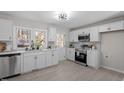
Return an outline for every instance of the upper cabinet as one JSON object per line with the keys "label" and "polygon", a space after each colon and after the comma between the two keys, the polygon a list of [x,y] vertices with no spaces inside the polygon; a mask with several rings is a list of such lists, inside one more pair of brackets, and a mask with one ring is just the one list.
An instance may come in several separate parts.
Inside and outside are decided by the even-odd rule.
{"label": "upper cabinet", "polygon": [[93,41],[97,42],[100,41],[100,32],[107,32],[114,31],[123,30],[124,28],[124,21],[122,20],[120,21],[118,21],[106,24],[98,26],[85,28],[76,30],[69,32],[69,41],[72,42],[78,42],[79,40],[78,41],[78,36],[84,34],[90,34],[90,42],[95,42]]}
{"label": "upper cabinet", "polygon": [[106,24],[99,26],[99,32],[104,32],[113,31],[120,30],[124,29],[124,21],[116,21],[118,22],[114,22],[112,23]]}
{"label": "upper cabinet", "polygon": [[91,27],[90,30],[90,39],[91,43],[93,41],[100,41],[100,37],[98,29],[98,27]]}
{"label": "upper cabinet", "polygon": [[72,42],[78,42],[78,31],[71,31],[73,32],[69,32],[69,41]]}
{"label": "upper cabinet", "polygon": [[74,30],[74,31],[69,32],[69,41],[72,42],[78,42],[78,36],[82,34],[91,33],[89,31],[91,30],[89,28],[85,28],[85,29]]}
{"label": "upper cabinet", "polygon": [[0,19],[0,40],[8,41],[12,41],[12,28],[13,24],[12,21],[3,19]]}
{"label": "upper cabinet", "polygon": [[110,24],[106,24],[99,26],[99,32],[106,32],[110,30]]}
{"label": "upper cabinet", "polygon": [[56,41],[56,28],[49,28],[48,37],[48,41]]}
{"label": "upper cabinet", "polygon": [[110,29],[111,31],[120,30],[124,29],[124,21],[117,21],[119,22],[114,22],[110,24]]}

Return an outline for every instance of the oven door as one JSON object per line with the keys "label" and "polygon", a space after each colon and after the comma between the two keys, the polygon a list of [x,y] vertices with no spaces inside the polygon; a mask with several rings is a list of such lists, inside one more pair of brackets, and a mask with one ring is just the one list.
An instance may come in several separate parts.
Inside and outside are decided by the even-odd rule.
{"label": "oven door", "polygon": [[75,60],[79,62],[87,64],[87,55],[84,53],[79,53],[78,55],[78,52],[75,52]]}

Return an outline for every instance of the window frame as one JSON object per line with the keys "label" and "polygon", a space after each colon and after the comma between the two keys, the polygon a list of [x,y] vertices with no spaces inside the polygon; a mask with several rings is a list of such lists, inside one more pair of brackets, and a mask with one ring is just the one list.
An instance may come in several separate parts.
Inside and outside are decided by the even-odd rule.
{"label": "window frame", "polygon": [[45,44],[43,48],[39,48],[42,49],[47,47],[47,30],[40,29],[34,28],[32,32],[32,39],[34,42],[34,44],[36,40],[35,35],[36,37],[36,32],[44,32],[45,34]]}
{"label": "window frame", "polygon": [[[64,48],[65,46],[65,37],[64,39],[65,35],[66,34],[58,33],[56,35],[56,42],[55,42],[57,47],[60,48]],[[57,39],[57,35],[63,35],[63,46],[58,45],[60,46],[58,46],[57,42],[58,44],[57,40],[58,41]],[[60,44],[60,41],[59,42]]]}
{"label": "window frame", "polygon": [[21,48],[17,47],[17,29],[26,29],[30,30],[30,37],[29,35],[30,39],[29,37],[29,44],[30,42],[29,46],[30,46],[31,42],[31,40],[35,41],[35,33],[33,33],[37,31],[44,32],[45,32],[45,44],[44,48],[48,47],[47,46],[47,30],[45,29],[32,28],[19,26],[14,26],[13,29],[13,50],[25,50],[25,46],[24,48],[19,47]]}

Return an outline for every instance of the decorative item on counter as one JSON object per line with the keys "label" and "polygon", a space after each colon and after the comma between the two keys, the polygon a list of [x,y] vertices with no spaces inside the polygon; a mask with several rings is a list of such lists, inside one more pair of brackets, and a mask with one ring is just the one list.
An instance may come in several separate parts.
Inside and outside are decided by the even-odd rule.
{"label": "decorative item on counter", "polygon": [[51,49],[51,46],[48,46],[48,49]]}
{"label": "decorative item on counter", "polygon": [[42,41],[36,41],[35,46],[37,50],[39,50],[41,46],[42,47],[44,46],[42,45],[44,41],[45,40],[40,40]]}
{"label": "decorative item on counter", "polygon": [[93,49],[97,49],[95,42],[91,42],[91,48]]}
{"label": "decorative item on counter", "polygon": [[74,45],[72,44],[69,45],[70,48],[74,48]]}
{"label": "decorative item on counter", "polygon": [[26,47],[25,50],[28,51],[29,49],[29,47]]}
{"label": "decorative item on counter", "polygon": [[0,41],[0,52],[4,52],[2,51],[6,50],[6,46],[7,46],[5,42]]}
{"label": "decorative item on counter", "polygon": [[34,42],[32,39],[31,44],[31,49],[34,50],[35,49]]}

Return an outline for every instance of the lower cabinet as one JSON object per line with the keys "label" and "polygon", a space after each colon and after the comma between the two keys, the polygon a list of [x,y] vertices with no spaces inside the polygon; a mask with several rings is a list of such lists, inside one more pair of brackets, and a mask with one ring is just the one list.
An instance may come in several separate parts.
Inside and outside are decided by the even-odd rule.
{"label": "lower cabinet", "polygon": [[74,61],[75,61],[75,48],[67,48],[67,59]]}
{"label": "lower cabinet", "polygon": [[99,51],[97,50],[88,50],[87,53],[87,62],[88,66],[90,66],[97,69],[98,68],[100,67],[99,55]]}
{"label": "lower cabinet", "polygon": [[58,55],[58,51],[56,50],[49,50],[47,51],[35,53],[31,52],[32,53],[26,53],[24,54],[23,63],[23,72],[22,70],[23,73],[30,72],[33,70],[40,69],[54,65],[58,64],[59,59],[57,58],[59,58]]}
{"label": "lower cabinet", "polygon": [[51,51],[47,51],[46,54],[46,67],[53,65],[52,64],[52,52]]}
{"label": "lower cabinet", "polygon": [[28,54],[24,54],[23,68],[23,72],[26,73],[24,72],[29,72],[33,70],[34,70],[35,66],[35,55],[31,53],[26,53]]}
{"label": "lower cabinet", "polygon": [[59,60],[59,58],[58,51],[52,51],[52,65],[54,65],[58,64]]}
{"label": "lower cabinet", "polygon": [[66,48],[64,47],[65,48],[60,48],[58,49],[59,61],[67,60],[66,59],[66,54],[65,56],[66,52]]}
{"label": "lower cabinet", "polygon": [[46,54],[46,65],[47,67],[50,66],[58,64],[59,59],[58,52],[58,51],[53,50],[51,51],[47,51]]}
{"label": "lower cabinet", "polygon": [[36,56],[36,60],[35,69],[41,69],[46,67],[45,57],[45,53],[41,53]]}

